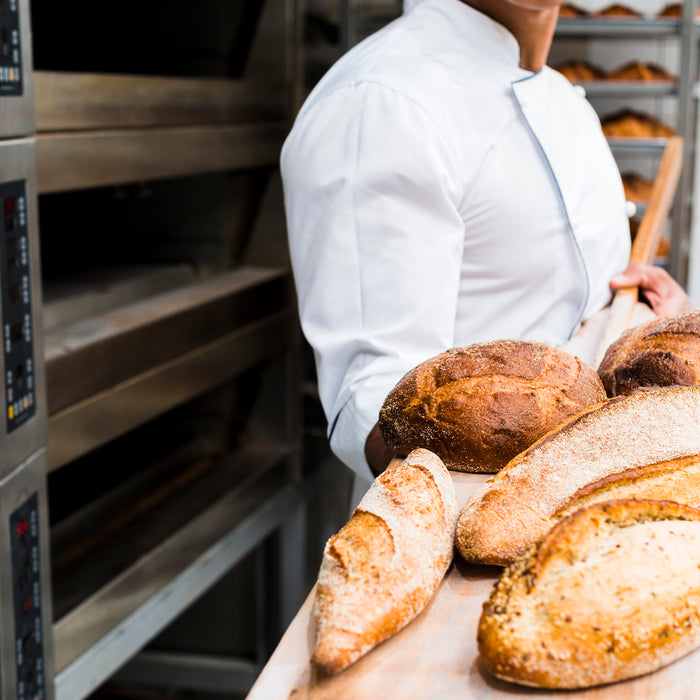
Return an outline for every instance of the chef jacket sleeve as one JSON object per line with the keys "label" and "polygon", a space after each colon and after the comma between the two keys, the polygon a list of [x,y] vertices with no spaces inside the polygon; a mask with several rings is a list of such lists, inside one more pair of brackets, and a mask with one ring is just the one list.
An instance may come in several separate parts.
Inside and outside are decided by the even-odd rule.
{"label": "chef jacket sleeve", "polygon": [[465,227],[459,209],[459,176],[444,136],[423,108],[402,94],[378,84],[362,84],[339,91],[300,115],[284,147],[281,160],[291,257],[303,331],[314,351],[320,397],[328,421],[331,449],[349,467],[365,478],[371,478],[363,447],[387,393],[410,368],[452,346]]}

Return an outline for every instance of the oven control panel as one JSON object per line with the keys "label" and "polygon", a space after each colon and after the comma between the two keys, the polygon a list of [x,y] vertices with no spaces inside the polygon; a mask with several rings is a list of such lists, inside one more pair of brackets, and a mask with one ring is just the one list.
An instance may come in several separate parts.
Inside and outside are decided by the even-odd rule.
{"label": "oven control panel", "polygon": [[19,0],[0,0],[0,96],[11,95],[19,96],[23,94],[22,69],[22,54],[20,44]]}
{"label": "oven control panel", "polygon": [[16,700],[44,700],[46,694],[44,660],[40,577],[39,531],[39,518],[38,495],[35,493],[10,515],[11,559],[13,579],[14,636],[17,689]]}
{"label": "oven control panel", "polygon": [[0,226],[0,273],[2,292],[2,316],[5,381],[6,429],[8,435],[35,414],[35,396],[32,310],[30,289],[29,244],[27,217],[27,201],[25,180],[0,184],[0,203],[2,207]]}

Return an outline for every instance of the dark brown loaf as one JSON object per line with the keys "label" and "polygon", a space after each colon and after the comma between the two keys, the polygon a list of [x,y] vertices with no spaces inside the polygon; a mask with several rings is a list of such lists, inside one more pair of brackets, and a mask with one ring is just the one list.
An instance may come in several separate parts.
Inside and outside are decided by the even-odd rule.
{"label": "dark brown loaf", "polygon": [[451,349],[423,363],[405,375],[388,395],[380,411],[379,427],[385,443],[402,455],[419,446],[437,453],[449,469],[468,472],[496,472],[515,456],[552,428],[583,409],[604,399],[605,392],[595,371],[570,354],[537,342],[513,340],[500,340]]}
{"label": "dark brown loaf", "polygon": [[504,572],[484,606],[478,629],[478,645],[484,665],[492,674],[515,683],[552,688],[581,688],[617,681],[651,672],[677,659],[700,646],[700,510],[670,502],[625,500],[595,504],[561,521],[536,545]]}
{"label": "dark brown loaf", "polygon": [[693,311],[653,320],[625,331],[607,350],[597,370],[609,397],[628,393],[640,387],[681,385],[692,386],[700,383],[700,310]]}
{"label": "dark brown loaf", "polygon": [[452,561],[455,524],[457,509],[454,486],[446,468],[437,456],[425,450],[415,450],[399,465],[390,467],[375,480],[348,522],[326,545],[319,573],[312,612],[315,635],[312,663],[321,674],[328,675],[341,671],[383,641],[397,632],[417,616],[434,593]]}
{"label": "dark brown loaf", "polygon": [[[469,499],[460,512],[456,533],[456,545],[462,556],[471,562],[504,565],[512,562],[548,531],[559,512],[586,494],[584,490],[594,484],[602,488],[606,478],[617,475],[619,479],[632,478],[632,470],[674,460],[700,455],[700,387],[672,387],[638,392],[606,401],[584,412],[544,437],[491,478]],[[656,488],[675,488],[678,499],[694,497],[693,474],[695,470],[691,463],[678,462],[675,466],[686,471],[687,476],[674,483],[673,477],[664,485],[662,476],[655,483],[650,470],[646,484],[650,494]],[[665,465],[672,472],[675,465]]]}

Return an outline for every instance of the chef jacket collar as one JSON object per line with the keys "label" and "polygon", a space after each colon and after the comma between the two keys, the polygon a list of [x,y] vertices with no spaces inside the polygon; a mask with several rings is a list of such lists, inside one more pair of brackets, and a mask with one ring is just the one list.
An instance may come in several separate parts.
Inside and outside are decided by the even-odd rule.
{"label": "chef jacket collar", "polygon": [[506,63],[519,71],[513,79],[518,80],[527,79],[535,74],[531,71],[520,68],[520,47],[516,38],[506,27],[492,19],[477,9],[467,4],[465,0],[404,0],[403,13],[411,12],[424,6],[430,6],[442,13],[448,15],[457,35],[463,40],[474,46],[478,46],[479,50],[486,57],[500,63]]}

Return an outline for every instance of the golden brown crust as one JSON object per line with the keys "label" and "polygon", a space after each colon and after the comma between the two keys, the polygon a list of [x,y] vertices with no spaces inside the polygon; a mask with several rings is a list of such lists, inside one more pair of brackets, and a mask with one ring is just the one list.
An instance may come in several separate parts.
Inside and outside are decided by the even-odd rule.
{"label": "golden brown crust", "polygon": [[585,17],[589,14],[586,11],[570,3],[565,3],[560,6],[559,15],[560,18],[578,18]]}
{"label": "golden brown crust", "polygon": [[653,185],[653,181],[637,173],[631,172],[624,172],[621,176],[626,199],[637,202],[646,201],[649,199]]}
{"label": "golden brown crust", "polygon": [[[469,562],[504,565],[510,563],[547,532],[559,511],[567,507],[582,489],[614,475],[621,479],[629,475],[629,470],[700,454],[700,387],[671,387],[637,392],[630,395],[611,399],[585,411],[543,437],[485,483],[468,501],[460,512],[456,532],[456,544],[459,552]],[[668,478],[665,488],[673,489],[678,498],[692,497],[695,469],[679,461],[676,466],[667,464],[670,474],[677,465],[681,479]],[[652,479],[649,472],[648,492],[663,486]],[[640,489],[644,483],[641,479],[637,484]]]}
{"label": "golden brown crust", "polygon": [[496,676],[521,684],[553,688],[582,688],[645,674],[671,662],[700,645],[700,510],[670,502],[628,499],[594,504],[561,521],[504,572],[485,605],[479,624],[478,643],[485,667]]}
{"label": "golden brown crust", "polygon": [[666,138],[672,136],[676,133],[674,128],[652,115],[641,111],[625,109],[608,116],[601,121],[603,132],[608,138]]}
{"label": "golden brown crust", "polygon": [[641,13],[630,7],[622,4],[613,4],[603,9],[591,14],[597,18],[625,18],[636,19],[642,17]]}
{"label": "golden brown crust", "polygon": [[501,340],[452,349],[426,361],[406,374],[388,395],[380,411],[379,427],[385,443],[402,455],[420,446],[436,453],[452,471],[495,472],[546,432],[580,410],[605,398],[604,390],[593,370],[572,355],[541,343],[512,340]]}
{"label": "golden brown crust", "polygon": [[345,526],[326,543],[318,578],[312,613],[315,635],[312,664],[321,675],[338,673],[403,627],[418,615],[438,587],[452,560],[454,531],[457,510],[454,488],[448,472],[437,456],[425,450],[415,450],[399,465],[389,468],[376,479]]}
{"label": "golden brown crust", "polygon": [[573,83],[597,81],[604,80],[606,75],[603,69],[590,62],[576,59],[573,59],[557,65],[555,69]]}
{"label": "golden brown crust", "polygon": [[640,60],[633,60],[621,66],[607,74],[607,79],[613,81],[673,82],[677,79],[663,67],[654,63],[644,62]]}
{"label": "golden brown crust", "polygon": [[653,320],[625,331],[607,350],[597,370],[609,397],[631,392],[640,387],[681,385],[690,386],[700,384],[700,309]]}

